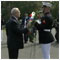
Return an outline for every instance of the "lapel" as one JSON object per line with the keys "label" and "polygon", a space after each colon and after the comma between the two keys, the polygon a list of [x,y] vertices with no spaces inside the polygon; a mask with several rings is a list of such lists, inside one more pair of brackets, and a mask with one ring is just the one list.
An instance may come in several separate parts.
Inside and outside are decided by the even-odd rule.
{"label": "lapel", "polygon": [[12,20],[16,23],[19,24],[19,21],[13,16],[12,15],[11,20]]}

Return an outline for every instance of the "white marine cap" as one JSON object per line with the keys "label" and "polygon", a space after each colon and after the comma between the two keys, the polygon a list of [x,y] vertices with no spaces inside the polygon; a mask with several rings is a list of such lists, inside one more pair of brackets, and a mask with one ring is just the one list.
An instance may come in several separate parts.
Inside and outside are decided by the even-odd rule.
{"label": "white marine cap", "polygon": [[46,7],[50,7],[51,9],[52,4],[47,2],[42,2],[44,8],[44,5]]}

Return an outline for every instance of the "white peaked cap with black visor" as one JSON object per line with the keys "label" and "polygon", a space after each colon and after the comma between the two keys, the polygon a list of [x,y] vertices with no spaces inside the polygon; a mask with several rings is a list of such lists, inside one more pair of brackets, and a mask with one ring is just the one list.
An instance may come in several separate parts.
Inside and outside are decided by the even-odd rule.
{"label": "white peaked cap with black visor", "polygon": [[48,2],[42,2],[44,8],[45,7],[50,7],[51,9],[52,4]]}

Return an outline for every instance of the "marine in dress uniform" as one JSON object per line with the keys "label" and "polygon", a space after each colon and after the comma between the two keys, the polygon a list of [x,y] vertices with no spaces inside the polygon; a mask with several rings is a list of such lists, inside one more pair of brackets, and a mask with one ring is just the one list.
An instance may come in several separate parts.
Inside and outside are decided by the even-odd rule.
{"label": "marine in dress uniform", "polygon": [[35,25],[38,30],[39,34],[39,42],[41,45],[43,56],[44,59],[50,59],[50,50],[51,42],[55,41],[54,40],[53,35],[52,37],[51,31],[53,20],[52,16],[50,12],[50,10],[51,4],[46,2],[43,2],[43,10],[44,16],[41,17],[41,21],[36,23]]}

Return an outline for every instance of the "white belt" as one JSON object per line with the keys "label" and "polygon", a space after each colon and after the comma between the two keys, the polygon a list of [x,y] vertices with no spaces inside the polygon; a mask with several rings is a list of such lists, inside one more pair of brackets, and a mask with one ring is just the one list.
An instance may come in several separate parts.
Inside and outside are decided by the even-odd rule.
{"label": "white belt", "polygon": [[50,29],[44,29],[44,31],[49,32],[50,32]]}

